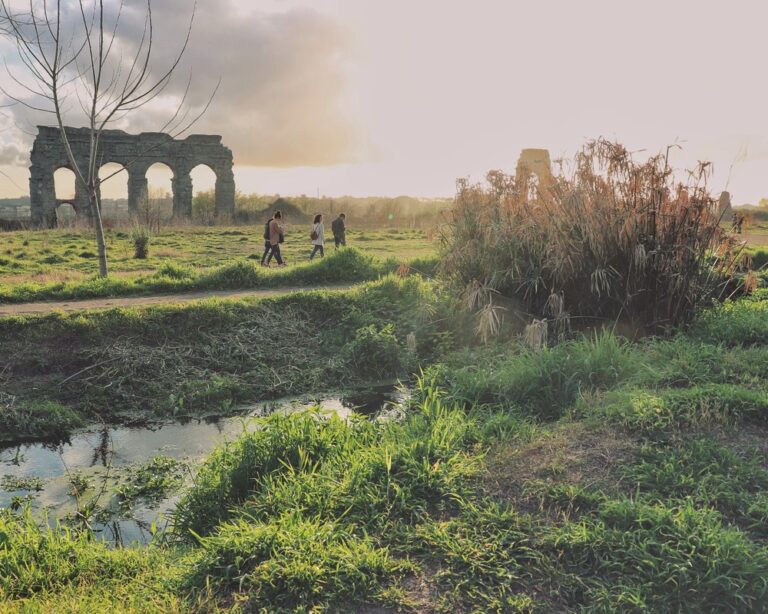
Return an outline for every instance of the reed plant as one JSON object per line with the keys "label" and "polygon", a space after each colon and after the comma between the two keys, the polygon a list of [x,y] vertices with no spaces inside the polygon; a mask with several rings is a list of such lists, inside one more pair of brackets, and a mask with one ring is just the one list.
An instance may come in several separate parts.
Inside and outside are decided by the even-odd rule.
{"label": "reed plant", "polygon": [[[711,167],[705,163],[681,176],[670,167],[667,154],[654,155],[644,162],[636,162],[623,146],[602,139],[588,143],[570,164],[563,163],[560,174],[551,181],[538,184],[527,177],[513,177],[496,170],[488,174],[486,184],[473,184],[461,179],[443,242],[441,274],[464,296],[467,306],[479,316],[478,331],[486,340],[501,329],[501,318],[510,298],[530,317],[548,321],[551,339],[562,337],[570,321],[624,320],[647,332],[687,322],[702,303],[735,291],[734,275],[750,263],[743,244],[721,226],[718,202],[709,191],[707,181]],[[745,275],[740,283],[748,290],[757,282],[754,275]]]}

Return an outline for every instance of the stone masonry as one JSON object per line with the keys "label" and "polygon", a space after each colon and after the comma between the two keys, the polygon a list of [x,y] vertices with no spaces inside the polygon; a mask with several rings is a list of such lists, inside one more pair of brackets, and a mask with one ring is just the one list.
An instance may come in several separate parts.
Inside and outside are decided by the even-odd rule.
{"label": "stone masonry", "polygon": [[523,193],[527,192],[529,183],[532,175],[536,176],[538,180],[538,186],[540,190],[550,189],[554,183],[554,179],[552,173],[550,156],[547,149],[523,149],[518,160],[516,170],[516,180]]}
{"label": "stone masonry", "polygon": [[[148,192],[147,171],[153,163],[164,163],[173,171],[173,211],[175,217],[190,218],[192,210],[193,188],[190,173],[199,164],[207,165],[216,174],[215,197],[217,215],[234,213],[235,189],[232,152],[221,143],[221,137],[216,135],[192,135],[180,141],[164,133],[142,133],[135,136],[119,130],[104,130],[101,136],[99,150],[99,168],[105,164],[116,163],[125,167],[128,174],[128,201],[130,211],[136,211]],[[56,225],[56,208],[63,202],[70,202],[78,215],[90,215],[86,188],[77,181],[74,201],[56,200],[53,173],[60,168],[71,168],[65,150],[60,131],[57,127],[39,126],[31,154],[30,180],[31,220],[34,225],[50,227]],[[87,169],[90,147],[90,131],[86,128],[68,128],[66,132],[74,156],[81,169]]]}

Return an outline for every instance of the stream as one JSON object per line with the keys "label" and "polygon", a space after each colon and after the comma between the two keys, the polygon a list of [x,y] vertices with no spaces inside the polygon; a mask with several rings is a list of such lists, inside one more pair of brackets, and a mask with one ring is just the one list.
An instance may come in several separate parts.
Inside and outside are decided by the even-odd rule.
{"label": "stream", "polygon": [[[393,385],[321,398],[284,399],[240,407],[242,414],[235,417],[198,419],[139,427],[116,426],[81,432],[62,443],[31,443],[0,449],[0,507],[18,508],[28,503],[34,514],[42,518],[47,516],[49,524],[75,524],[83,518],[77,512],[87,506],[96,506],[100,513],[88,514],[89,524],[99,538],[117,544],[148,543],[157,529],[161,531],[168,526],[169,518],[184,488],[191,484],[195,470],[214,448],[256,427],[252,417],[262,417],[273,412],[293,412],[318,405],[345,418],[353,413],[374,416],[402,400],[402,395]],[[159,457],[183,474],[182,485],[158,498],[135,498],[128,506],[116,496],[116,490],[136,468]],[[75,497],[73,484],[84,484]]]}

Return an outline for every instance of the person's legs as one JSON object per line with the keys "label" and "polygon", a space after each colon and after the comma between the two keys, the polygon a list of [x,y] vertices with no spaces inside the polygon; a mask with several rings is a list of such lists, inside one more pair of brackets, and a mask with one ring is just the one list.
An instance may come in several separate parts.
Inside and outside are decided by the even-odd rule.
{"label": "person's legs", "polygon": [[338,236],[334,235],[335,250],[336,249],[338,249],[340,244],[340,239]]}
{"label": "person's legs", "polygon": [[319,248],[320,256],[322,259],[324,256],[324,247],[325,246],[321,245],[316,246]]}
{"label": "person's legs", "polygon": [[263,267],[266,263],[267,266],[272,256],[272,247],[270,243],[266,241],[263,255],[261,259],[261,264]]}
{"label": "person's legs", "polygon": [[276,244],[272,246],[271,254],[276,260],[278,264],[279,265],[283,265],[283,262],[280,251],[280,244]]}
{"label": "person's legs", "polygon": [[315,244],[312,251],[310,256],[310,260],[312,260],[318,251],[320,252],[321,256],[323,255],[322,250],[323,249],[321,245]]}

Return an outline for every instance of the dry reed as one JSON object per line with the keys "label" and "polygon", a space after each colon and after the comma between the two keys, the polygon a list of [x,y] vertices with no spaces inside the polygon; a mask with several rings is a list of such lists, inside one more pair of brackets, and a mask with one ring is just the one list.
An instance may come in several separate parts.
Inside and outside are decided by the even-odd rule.
{"label": "dry reed", "polygon": [[679,183],[664,154],[654,156],[642,163],[635,162],[623,146],[602,139],[588,143],[573,161],[570,168],[542,187],[526,178],[524,182],[498,171],[489,172],[486,185],[460,181],[443,247],[442,273],[466,299],[466,306],[479,315],[478,333],[485,338],[499,326],[492,314],[493,295],[519,298],[532,318],[545,319],[556,330],[549,330],[557,338],[573,317],[588,320],[626,320],[649,331],[685,322],[701,303],[733,289],[733,274],[749,265],[741,243],[721,226],[717,200],[708,191],[709,164],[701,164]]}

